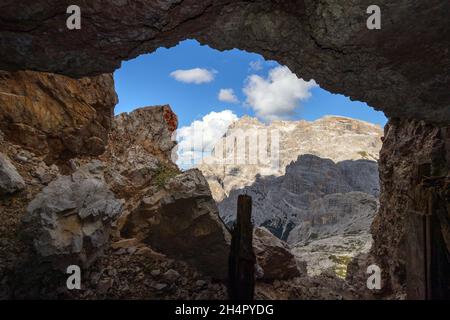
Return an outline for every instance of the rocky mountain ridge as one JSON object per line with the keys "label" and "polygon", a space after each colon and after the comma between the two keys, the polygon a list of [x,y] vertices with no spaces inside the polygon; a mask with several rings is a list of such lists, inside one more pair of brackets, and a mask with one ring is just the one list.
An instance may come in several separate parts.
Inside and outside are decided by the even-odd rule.
{"label": "rocky mountain ridge", "polygon": [[[296,161],[299,155],[308,154],[330,159],[336,162],[362,159],[376,161],[381,147],[382,128],[377,125],[362,121],[338,116],[326,116],[315,121],[310,122],[302,120],[298,121],[273,121],[267,125],[255,118],[244,116],[230,126],[222,139],[218,141],[216,145],[226,145],[226,136],[232,136],[237,131],[245,133],[254,130],[267,134],[267,141],[266,148],[270,151],[271,141],[270,132],[278,131],[279,143],[277,156],[279,163],[276,167],[262,162],[259,156],[256,164],[247,161],[243,164],[229,163],[222,164],[219,160],[214,160],[214,152],[211,158],[198,165],[200,169],[208,180],[214,199],[219,202],[230,193],[232,189],[237,189],[250,185],[254,182],[257,175],[270,176],[280,176],[284,174],[286,168],[292,161]],[[248,145],[244,155],[237,153],[238,157],[248,159]]]}
{"label": "rocky mountain ridge", "polygon": [[[308,270],[312,274],[317,274],[328,268],[345,268],[344,262],[349,262],[352,257],[362,251],[367,252],[371,245],[370,225],[378,209],[378,198],[380,192],[377,159],[381,143],[382,130],[377,126],[361,121],[342,117],[328,116],[313,122],[299,121],[275,121],[265,126],[255,118],[244,117],[230,126],[227,133],[216,145],[220,147],[229,136],[235,136],[247,130],[279,130],[279,157],[280,167],[275,170],[263,164],[228,164],[220,165],[201,164],[199,167],[207,178],[214,197],[218,204],[220,214],[225,223],[231,226],[235,218],[237,196],[243,193],[253,197],[253,220],[255,225],[265,227],[276,236],[290,244],[300,260],[308,262]],[[330,255],[337,254],[338,258],[330,259]],[[321,246],[313,243],[320,240]],[[341,250],[334,250],[341,245]],[[250,152],[248,148],[244,152]]]}

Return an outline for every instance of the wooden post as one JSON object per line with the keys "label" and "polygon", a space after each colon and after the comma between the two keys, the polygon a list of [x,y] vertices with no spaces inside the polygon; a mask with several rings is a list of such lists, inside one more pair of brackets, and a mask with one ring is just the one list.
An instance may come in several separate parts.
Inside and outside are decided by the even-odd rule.
{"label": "wooden post", "polygon": [[229,268],[228,291],[229,299],[234,300],[253,300],[254,296],[255,278],[255,268],[256,258],[253,249],[252,241],[253,235],[253,227],[251,222],[252,198],[246,195],[239,195],[237,206],[237,218],[236,223],[232,231],[232,237],[229,260]]}
{"label": "wooden post", "polygon": [[429,231],[429,218],[427,205],[428,201],[427,196],[421,186],[421,182],[426,176],[430,176],[431,168],[431,164],[428,163],[418,164],[415,170],[415,175],[412,186],[411,205],[407,215],[406,252],[406,271],[407,295],[408,299],[421,300],[425,300],[429,297],[428,276],[428,267],[427,262],[430,256],[428,237]]}
{"label": "wooden post", "polygon": [[423,300],[438,299],[450,299],[450,254],[444,236],[448,229],[449,222],[448,213],[448,197],[450,193],[450,178],[431,176],[431,164],[420,164],[417,169],[417,178],[412,200],[412,209],[408,215],[409,224],[408,225],[406,247],[407,295],[408,299],[419,299]]}

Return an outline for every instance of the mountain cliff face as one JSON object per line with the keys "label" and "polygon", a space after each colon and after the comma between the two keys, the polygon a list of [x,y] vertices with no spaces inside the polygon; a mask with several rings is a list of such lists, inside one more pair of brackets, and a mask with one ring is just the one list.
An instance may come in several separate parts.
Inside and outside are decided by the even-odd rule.
{"label": "mountain cliff face", "polygon": [[[287,240],[293,228],[309,221],[313,224],[327,224],[341,222],[340,212],[347,214],[358,214],[361,210],[353,201],[355,197],[347,196],[351,192],[358,191],[361,197],[375,202],[379,192],[377,172],[377,164],[373,161],[363,160],[335,163],[331,160],[311,155],[301,155],[296,161],[287,166],[285,175],[277,177],[271,176],[266,177],[258,176],[253,184],[240,189],[233,189],[228,197],[219,202],[219,211],[225,222],[229,224],[235,219],[236,205],[238,195],[244,193],[252,196],[254,202],[253,211],[253,219],[255,224],[264,226],[280,239]],[[357,176],[359,175],[365,177],[364,184]],[[295,242],[295,238],[291,236],[292,242]],[[300,234],[300,238],[305,236]]]}
{"label": "mountain cliff face", "polygon": [[[271,141],[270,134],[276,131],[279,137],[279,150],[278,155],[279,165],[275,167],[260,160],[255,164],[247,162],[243,165],[229,163],[221,164],[218,160],[211,164],[204,162],[199,167],[208,180],[214,199],[219,202],[233,190],[252,185],[258,175],[267,176],[280,176],[284,174],[286,168],[292,161],[296,161],[299,155],[308,154],[329,159],[335,162],[363,159],[377,161],[381,145],[382,127],[365,122],[343,117],[327,116],[312,122],[302,121],[274,121],[269,124],[264,124],[254,118],[244,116],[230,126],[225,136],[230,136],[238,132],[249,132],[253,129],[267,134],[267,148],[270,154]],[[216,144],[225,144],[225,137]]]}
{"label": "mountain cliff face", "polygon": [[[348,263],[351,257],[370,248],[371,240],[369,231],[372,220],[378,209],[379,184],[377,159],[381,143],[382,131],[380,127],[360,121],[341,117],[326,117],[310,123],[305,121],[276,121],[267,126],[252,118],[244,117],[229,128],[226,136],[253,129],[279,130],[279,168],[272,168],[263,164],[225,164],[216,166],[203,164],[199,166],[208,180],[214,197],[218,203],[220,214],[225,223],[231,225],[235,219],[237,198],[241,194],[247,194],[253,197],[253,220],[255,225],[264,227],[271,231],[274,235],[290,244],[299,258],[308,262],[308,271],[312,274],[318,274],[326,268],[342,268],[342,261]],[[320,240],[322,244],[315,246],[315,242]],[[308,253],[315,251],[313,257]],[[337,258],[329,257],[337,254]]]}

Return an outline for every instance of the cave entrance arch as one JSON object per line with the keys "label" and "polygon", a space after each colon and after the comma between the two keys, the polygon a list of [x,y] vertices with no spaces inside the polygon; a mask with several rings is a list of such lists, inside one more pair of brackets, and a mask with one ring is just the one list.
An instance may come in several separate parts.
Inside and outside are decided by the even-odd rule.
{"label": "cave entrance arch", "polygon": [[[304,81],[295,77],[287,68],[272,61],[266,61],[259,55],[236,50],[220,52],[191,40],[182,42],[175,47],[154,52],[123,63],[114,76],[119,103],[116,107],[116,113],[132,111],[137,106],[168,104],[177,115],[182,138],[178,143],[181,161],[176,163],[183,169],[189,169],[192,165],[184,154],[203,154],[204,150],[214,147],[216,154],[230,153],[229,146],[234,156],[223,157],[212,163],[194,163],[205,175],[224,222],[231,226],[236,215],[237,194],[253,195],[255,226],[266,228],[277,237],[300,249],[294,251],[308,262],[308,274],[317,275],[327,266],[332,266],[337,276],[345,278],[347,265],[352,256],[368,250],[371,242],[369,227],[375,213],[379,195],[378,168],[376,163],[381,145],[382,127],[386,120],[381,113],[360,102],[352,102],[344,96],[331,94],[316,86],[311,88],[309,100],[300,99],[299,114],[290,116],[285,122],[264,123],[259,117],[249,118],[256,104],[260,107],[263,97],[245,107],[240,104],[248,99],[249,79],[255,77],[266,85],[256,87],[258,93],[251,96],[258,97],[265,93],[275,101],[286,101],[290,94],[308,87]],[[311,187],[305,183],[297,181],[296,185],[291,185],[287,180],[308,178],[320,181],[317,175],[306,176],[308,163],[332,172],[331,176],[323,180],[324,186]],[[321,222],[330,220],[330,212],[339,219],[324,224],[338,223],[340,230],[333,233],[337,240],[331,244],[331,234],[322,237]],[[209,73],[213,69],[216,76],[208,82],[196,83],[193,78],[180,78],[175,75],[201,70],[202,78]],[[220,101],[219,88],[232,88],[236,103]],[[353,227],[352,235],[344,231],[344,225],[350,225],[352,216],[366,221],[358,227]],[[277,157],[271,158],[272,152],[267,146],[274,146],[271,135],[277,130]],[[321,208],[316,211],[317,217],[310,213],[314,201],[308,198],[308,192],[314,195]],[[321,238],[327,238],[329,247],[312,253],[319,243],[313,243]],[[257,146],[242,159],[242,147]],[[356,170],[366,183],[358,183],[359,179],[350,177]],[[274,79],[268,76],[275,70],[285,70]],[[235,112],[234,121],[228,122],[230,116],[222,109]],[[287,178],[284,169],[289,166],[293,168]],[[277,94],[272,89],[281,87],[285,90]],[[203,134],[208,137],[206,144],[201,144]],[[218,152],[221,145],[217,142],[229,145]],[[257,71],[252,67],[255,61],[259,63]],[[261,157],[260,147],[268,150]],[[264,201],[278,196],[279,201]],[[228,123],[233,123],[232,128],[228,133]],[[261,140],[266,141],[266,147],[261,147]],[[306,238],[308,230],[312,233],[311,238]],[[313,224],[311,228],[306,226],[307,222]],[[277,105],[280,109],[285,106],[281,103]],[[279,117],[288,115],[273,113]],[[271,165],[262,164],[269,160]],[[288,203],[285,207],[278,203]],[[298,196],[286,196],[292,193]]]}
{"label": "cave entrance arch", "polygon": [[[387,257],[383,263],[393,291],[405,283],[399,275],[405,273],[405,250],[393,233],[404,235],[409,213],[415,206],[408,198],[418,186],[413,177],[418,174],[402,160],[408,159],[412,164],[419,161],[430,163],[433,181],[440,186],[441,200],[429,209],[437,218],[437,231],[442,237],[433,237],[432,246],[442,247],[445,253],[442,260],[431,263],[445,269],[449,264],[448,221],[448,171],[450,160],[448,127],[450,123],[450,76],[447,71],[450,64],[450,26],[448,22],[449,2],[440,0],[399,2],[394,4],[387,0],[378,1],[382,15],[382,29],[374,31],[366,28],[366,10],[369,2],[361,0],[346,4],[310,0],[296,1],[181,1],[154,2],[146,1],[118,1],[113,4],[106,4],[100,0],[80,3],[82,15],[82,30],[72,31],[65,28],[66,10],[71,1],[42,1],[28,0],[15,4],[10,0],[3,3],[0,15],[0,69],[9,71],[24,69],[59,73],[74,77],[88,76],[112,72],[122,61],[163,46],[171,46],[186,38],[194,38],[217,49],[238,48],[255,52],[286,65],[294,72],[306,78],[313,78],[324,88],[332,92],[341,93],[384,111],[392,121],[386,130],[382,177],[384,196],[378,222],[373,229],[380,234],[375,239],[375,255]],[[447,280],[432,274],[433,282],[448,292]],[[398,168],[401,164],[406,168],[403,178]],[[415,146],[413,140],[424,142],[421,146]],[[393,249],[387,244],[393,239]]]}

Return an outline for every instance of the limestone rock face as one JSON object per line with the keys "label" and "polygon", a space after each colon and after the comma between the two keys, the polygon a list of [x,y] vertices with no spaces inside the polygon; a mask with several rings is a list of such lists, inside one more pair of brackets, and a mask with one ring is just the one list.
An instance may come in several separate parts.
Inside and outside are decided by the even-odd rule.
{"label": "limestone rock face", "polygon": [[23,179],[18,172],[7,156],[0,152],[0,195],[12,194],[13,193],[25,189],[25,183]]}
{"label": "limestone rock face", "polygon": [[[380,209],[371,227],[374,243],[371,252],[372,259],[379,265],[383,272],[382,277],[386,280],[384,290],[396,293],[404,293],[407,275],[408,263],[411,268],[413,277],[421,274],[424,270],[414,270],[413,261],[406,261],[407,253],[418,248],[424,244],[419,241],[413,241],[409,236],[420,233],[418,229],[410,229],[412,218],[430,214],[443,221],[448,220],[450,210],[448,198],[450,187],[450,132],[448,128],[440,128],[421,121],[414,121],[391,119],[385,128],[385,136],[383,146],[380,153],[380,180],[381,184]],[[442,221],[442,225],[433,225],[433,236],[435,241],[432,245],[436,255],[440,255],[442,250],[444,255],[450,253],[450,235],[447,224]],[[429,168],[428,171],[419,169],[424,165]],[[427,183],[425,177],[429,178],[432,183]],[[441,280],[446,276],[440,275]],[[411,256],[419,258],[417,254]],[[430,208],[435,211],[429,212]]]}
{"label": "limestone rock face", "polygon": [[65,22],[68,17],[65,13],[71,2],[64,0],[26,0],[22,1],[4,0],[1,5],[0,24],[0,70],[31,69],[62,73],[73,76],[86,76],[112,72],[119,67],[121,62],[155,50],[160,47],[170,47],[184,39],[196,39],[220,50],[237,48],[261,54],[267,59],[286,65],[301,78],[314,79],[323,88],[332,92],[344,94],[355,100],[363,101],[393,117],[421,119],[437,123],[449,123],[450,77],[447,71],[450,64],[450,41],[446,35],[450,33],[448,21],[449,2],[440,0],[395,2],[380,0],[376,3],[382,9],[382,30],[369,30],[366,26],[368,2],[363,0],[351,1],[326,1],[322,0],[284,1],[259,0],[253,1],[227,1],[223,0],[153,1],[144,0],[108,2],[93,0],[88,5],[80,4],[82,15],[82,32],[67,29]]}
{"label": "limestone rock face", "polygon": [[380,189],[379,175],[378,170],[378,166],[373,161],[363,160],[348,160],[337,163],[340,171],[352,187],[353,190],[362,192],[373,196],[377,198],[379,197]]}
{"label": "limestone rock face", "polygon": [[145,163],[146,154],[163,162],[172,162],[172,151],[176,145],[176,141],[173,138],[173,134],[178,125],[177,117],[168,105],[163,106],[156,106],[139,108],[129,113],[123,113],[116,116],[111,133],[111,141],[109,145],[107,156],[116,158],[114,160],[124,166],[133,166],[137,168]]}
{"label": "limestone rock face", "polygon": [[164,255],[187,262],[205,275],[223,279],[226,275],[230,235],[219,217],[217,207],[211,195],[206,181],[199,170],[192,170],[182,173],[173,162],[172,156],[175,152],[176,143],[172,137],[178,123],[177,118],[168,105],[141,108],[127,114],[120,114],[115,118],[106,152],[100,157],[107,165],[104,170],[107,183],[120,197],[126,199],[123,214],[117,222],[119,236],[127,239],[135,238],[138,243],[143,244]]}
{"label": "limestone rock face", "polygon": [[39,155],[47,155],[46,161],[51,163],[60,160],[66,160],[77,156],[90,155],[99,155],[104,152],[111,123],[114,106],[117,102],[112,75],[106,74],[77,80],[64,76],[40,72],[22,71],[12,73],[0,71],[0,129],[5,133],[5,138]]}
{"label": "limestone rock face", "polygon": [[254,228],[253,246],[257,261],[262,270],[262,274],[259,278],[266,280],[273,280],[277,279],[279,280],[297,277],[306,273],[306,266],[297,262],[288,245],[284,242],[277,238],[269,231],[265,228],[261,227]]}
{"label": "limestone rock face", "polygon": [[[309,224],[313,222],[327,224],[340,223],[342,216],[348,213],[347,219],[355,219],[361,222],[353,224],[355,231],[367,230],[377,207],[377,201],[372,195],[361,192],[352,192],[358,190],[369,190],[377,195],[379,187],[377,178],[371,179],[370,174],[377,170],[377,162],[364,160],[351,161],[344,164],[345,170],[341,171],[341,163],[335,164],[332,160],[310,155],[301,155],[296,161],[287,166],[285,175],[278,177],[258,177],[253,185],[231,191],[229,196],[219,203],[219,210],[222,217],[227,224],[235,220],[236,202],[239,194],[244,193],[251,195],[254,199],[253,214],[254,224],[264,226],[281,239],[287,240],[292,229],[304,222]],[[355,178],[358,174],[367,178],[363,183]],[[337,230],[344,231],[345,227],[336,225]],[[353,176],[352,172],[355,172],[355,177],[349,179],[348,176]],[[302,236],[309,237],[308,232]],[[360,204],[368,201],[368,205]],[[325,208],[332,209],[328,212]],[[352,165],[355,169],[350,169]],[[301,229],[302,232],[307,230]]]}
{"label": "limestone rock face", "polygon": [[122,113],[115,117],[109,137],[109,141],[105,153],[99,158],[109,164],[105,173],[106,179],[112,190],[124,198],[130,198],[134,194],[139,194],[139,190],[157,182],[161,185],[164,176],[179,173],[177,166],[172,162],[172,153],[176,146],[173,135],[178,123],[177,118],[169,106],[159,106],[139,108],[129,113]]}
{"label": "limestone rock face", "polygon": [[347,264],[357,255],[368,252],[372,244],[372,238],[370,234],[370,226],[379,208],[378,199],[369,194],[353,191],[348,193],[327,195],[322,198],[313,201],[309,211],[289,234],[288,242],[291,246],[293,254],[299,259],[306,262],[309,275],[316,275],[331,269],[338,277],[345,278],[347,271]]}
{"label": "limestone rock face", "polygon": [[122,230],[122,236],[130,238],[136,238],[140,241],[148,244],[154,249],[167,255],[181,259],[193,265],[205,274],[218,279],[225,279],[227,272],[230,237],[229,233],[220,219],[215,202],[212,198],[206,181],[199,170],[193,169],[169,179],[160,190],[147,196],[143,195],[136,203],[135,209],[131,211]]}
{"label": "limestone rock face", "polygon": [[288,243],[297,245],[306,244],[311,241],[339,235],[353,235],[361,233],[368,234],[372,221],[378,210],[378,199],[368,194],[360,192],[349,192],[341,194],[340,193],[327,195],[322,198],[315,200],[311,205],[308,213],[302,218],[300,222],[289,234]]}
{"label": "limestone rock face", "polygon": [[[377,164],[373,161],[364,160],[344,161],[336,164],[329,159],[324,159],[310,155],[301,155],[297,161],[290,164],[286,169],[286,175],[279,177],[259,177],[253,185],[232,191],[229,197],[219,203],[219,209],[225,221],[229,223],[235,219],[236,199],[240,193],[244,193],[253,196],[253,218],[256,225],[264,226],[280,239],[287,241],[292,248],[292,252],[299,261],[306,263],[309,275],[317,275],[329,269],[344,279],[346,274],[346,266],[355,255],[369,251],[372,241],[369,231],[372,221],[378,209],[378,199],[371,194],[355,190],[364,190],[378,195],[378,180],[370,175],[377,170]],[[365,181],[357,177],[366,177]]]}
{"label": "limestone rock face", "polygon": [[[279,138],[278,166],[274,167],[270,164],[265,164],[260,160],[255,164],[247,161],[243,164],[221,163],[212,156],[213,164],[204,163],[199,166],[210,184],[215,200],[219,202],[229,195],[233,189],[239,189],[253,184],[257,176],[280,176],[286,174],[286,168],[292,161],[296,161],[298,156],[307,154],[329,159],[335,162],[342,162],[339,169],[346,178],[352,180],[353,190],[367,192],[374,195],[378,195],[378,178],[377,167],[372,165],[378,158],[383,132],[381,127],[366,122],[344,117],[328,116],[312,122],[302,121],[274,121],[267,125],[263,124],[255,118],[244,116],[229,127],[226,136],[231,136],[239,132],[248,132],[255,130],[262,135],[265,131],[269,137],[272,132],[278,132]],[[216,147],[226,143],[224,138],[217,142]],[[361,166],[362,175],[356,170],[355,165]],[[268,137],[267,149],[271,150],[270,141]],[[358,160],[358,162],[353,161],[343,162],[347,160]],[[245,150],[247,159],[249,151]],[[374,191],[367,189],[375,187]],[[328,179],[331,184],[333,179]]]}
{"label": "limestone rock face", "polygon": [[66,267],[71,264],[82,264],[85,268],[92,264],[102,253],[108,243],[111,224],[121,212],[123,203],[114,196],[100,177],[94,175],[100,163],[96,162],[75,172],[70,176],[61,176],[43,189],[29,205],[24,220],[28,232],[28,236],[32,236],[34,248],[41,258],[51,260],[57,266]]}
{"label": "limestone rock face", "polygon": [[[340,117],[328,116],[313,122],[299,121],[275,121],[268,125],[264,125],[254,118],[244,117],[231,125],[227,133],[228,137],[240,131],[265,130],[272,133],[276,129],[279,133],[279,168],[273,168],[263,163],[251,164],[232,164],[218,165],[202,164],[198,167],[204,172],[218,205],[221,216],[227,224],[231,224],[235,218],[237,197],[241,194],[247,194],[253,197],[253,220],[256,226],[263,226],[280,239],[288,242],[298,261],[306,262],[309,275],[316,275],[329,269],[342,278],[345,277],[346,266],[353,256],[369,250],[372,240],[369,232],[371,223],[378,209],[379,184],[377,159],[381,144],[382,131],[380,127],[361,121]],[[220,147],[226,136],[215,145]],[[248,155],[250,150],[244,150]],[[215,158],[214,152],[211,158]]]}

